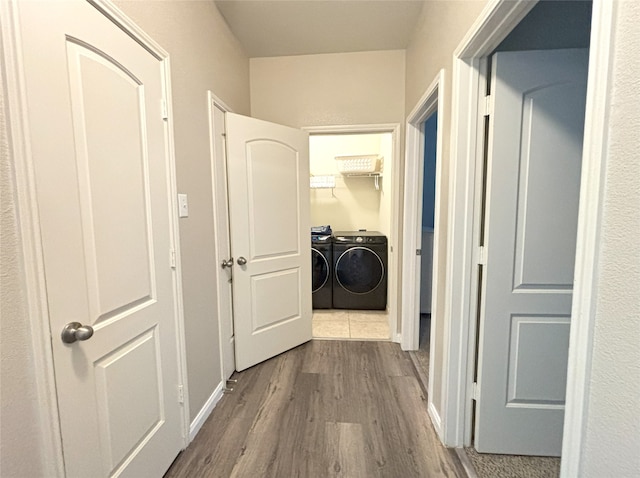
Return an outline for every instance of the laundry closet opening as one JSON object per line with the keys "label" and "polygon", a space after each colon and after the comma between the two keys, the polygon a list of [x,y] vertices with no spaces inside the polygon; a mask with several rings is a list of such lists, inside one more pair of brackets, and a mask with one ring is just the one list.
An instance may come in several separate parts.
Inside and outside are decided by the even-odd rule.
{"label": "laundry closet opening", "polygon": [[393,181],[394,138],[392,132],[349,134],[311,134],[309,139],[310,153],[310,205],[312,262],[313,338],[322,339],[389,340],[393,337],[389,319],[392,249],[394,232],[393,210],[394,206]]}

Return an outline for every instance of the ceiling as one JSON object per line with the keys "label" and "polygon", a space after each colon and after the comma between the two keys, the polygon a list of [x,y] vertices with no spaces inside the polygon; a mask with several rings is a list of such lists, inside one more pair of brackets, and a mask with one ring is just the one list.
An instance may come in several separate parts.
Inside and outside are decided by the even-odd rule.
{"label": "ceiling", "polygon": [[424,3],[424,0],[215,0],[216,5],[226,20],[231,30],[243,46],[248,57],[260,57],[403,49],[407,46]]}

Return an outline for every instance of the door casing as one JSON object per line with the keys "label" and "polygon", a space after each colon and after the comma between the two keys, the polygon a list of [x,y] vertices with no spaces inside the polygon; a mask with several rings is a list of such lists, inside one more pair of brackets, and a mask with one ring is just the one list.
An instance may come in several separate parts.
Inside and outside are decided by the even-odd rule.
{"label": "door casing", "polygon": [[[445,312],[445,352],[443,392],[443,441],[446,446],[461,447],[470,444],[472,431],[471,414],[472,381],[476,307],[474,291],[477,287],[474,269],[479,252],[475,246],[477,205],[476,201],[479,182],[476,160],[482,139],[478,122],[486,76],[482,67],[484,60],[538,2],[495,0],[489,3],[454,53],[453,78],[453,110],[451,139],[452,167],[450,175],[446,297]],[[607,136],[607,118],[610,101],[609,78],[612,65],[616,2],[594,1],[592,20],[580,200],[572,308],[572,318],[581,317],[580,322],[572,320],[571,329],[561,476],[578,476],[586,426],[585,413],[589,390],[589,374],[595,314],[596,267],[600,236],[603,182]]]}
{"label": "door casing", "polygon": [[[401,329],[401,346],[403,350],[417,350],[419,346],[421,273],[420,257],[414,251],[421,248],[421,229],[424,159],[424,121],[436,111],[440,125],[446,109],[444,93],[445,72],[443,68],[431,83],[408,116],[406,124],[406,156],[404,178],[404,189],[402,275],[402,285],[401,310],[403,311]],[[439,126],[437,131],[436,148],[436,170],[433,259],[432,269],[434,278],[440,277],[444,264],[440,264],[438,251],[444,200],[442,196],[442,152],[443,128]],[[429,359],[428,410],[437,433],[441,435],[441,420],[438,412],[443,404],[434,404],[433,383],[435,360]],[[432,283],[432,314],[430,338],[436,336],[436,327],[444,325],[436,319],[443,315],[442,305],[438,300],[439,283],[435,279]],[[430,346],[430,356],[434,351],[434,347]]]}
{"label": "door casing", "polygon": [[[9,131],[10,151],[15,169],[17,204],[20,216],[19,225],[24,266],[24,276],[34,361],[33,365],[40,410],[40,426],[45,436],[42,442],[44,463],[56,476],[63,477],[65,472],[53,359],[51,337],[58,335],[50,329],[41,235],[36,194],[36,186],[30,147],[31,140],[29,131],[21,49],[17,0],[12,0],[0,3],[0,17],[2,40],[2,56],[6,69],[7,79],[6,83],[7,105],[11,126]],[[181,269],[176,180],[170,69],[169,54],[116,7],[107,1],[91,0],[91,4],[104,15],[135,39],[162,63],[163,75],[163,86],[166,96],[167,129],[169,172],[169,193],[171,200],[171,245],[176,254],[173,275],[173,287],[177,336],[179,377],[185,396],[188,396],[183,308],[181,281]],[[189,416],[188,399],[184,402],[182,417],[182,434],[185,448],[188,444]]]}
{"label": "door casing", "polygon": [[[217,132],[218,126],[214,118],[214,110],[216,107],[225,113],[229,112],[233,114],[233,110],[212,92],[208,90],[207,97],[207,101],[209,117],[211,166],[212,178],[212,185],[216,183],[216,173],[215,162],[219,160],[216,156],[213,137]],[[220,243],[225,243],[230,244],[230,234],[229,229],[221,230],[218,225],[224,223],[229,224],[229,213],[227,208],[226,213],[226,217],[218,217],[223,212],[217,207],[218,199],[216,191],[212,195],[214,206],[214,224],[216,232],[215,236],[216,244],[216,263],[219,267],[221,262],[230,258],[220,252]],[[233,343],[223,343],[222,336],[223,329],[222,320],[223,311],[218,300],[218,310],[220,341],[221,379],[223,382],[229,378],[228,371],[230,368],[229,360],[233,364],[231,368],[235,371],[235,360],[226,358],[234,355]],[[225,280],[224,274],[222,274],[220,269],[216,269],[216,281]],[[233,311],[231,311],[232,315],[231,320],[233,320]],[[226,151],[224,161],[226,162]],[[226,144],[222,146],[226,149]],[[226,174],[224,180],[227,181]],[[229,352],[228,347],[232,348]],[[222,129],[224,132],[224,124]]]}

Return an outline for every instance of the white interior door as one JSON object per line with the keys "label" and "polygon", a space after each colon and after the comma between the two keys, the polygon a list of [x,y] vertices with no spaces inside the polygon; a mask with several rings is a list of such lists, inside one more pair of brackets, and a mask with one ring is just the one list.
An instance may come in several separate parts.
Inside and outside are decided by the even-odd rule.
{"label": "white interior door", "polygon": [[233,266],[234,262],[231,253],[231,248],[229,226],[229,209],[227,178],[225,128],[225,112],[213,102],[211,106],[212,122],[213,174],[214,192],[214,216],[216,232],[216,256],[219,268],[217,276],[218,308],[219,326],[220,330],[222,379],[226,380],[235,372],[234,338],[234,322],[232,296]]}
{"label": "white interior door", "polygon": [[492,109],[487,176],[486,221],[486,244],[487,258],[482,289],[478,385],[480,394],[477,404],[475,446],[481,452],[559,456],[561,450],[578,209],[588,58],[586,49],[496,53],[493,58],[492,91]]}
{"label": "white interior door", "polygon": [[[178,398],[179,377],[175,279],[170,260],[172,249],[170,183],[166,124],[162,117],[163,63],[88,2],[19,2],[29,124],[41,228],[55,370],[66,474],[70,477],[105,476],[161,476],[183,446],[182,408]],[[64,325],[73,321],[94,328],[89,340],[63,343],[61,335]],[[87,339],[86,327],[69,336]]]}
{"label": "white interior door", "polygon": [[299,130],[234,114],[227,113],[226,118],[230,224],[232,249],[235,262],[233,291],[236,369],[240,371],[310,340],[312,336],[311,315],[311,271],[309,209],[309,161],[308,134]]}

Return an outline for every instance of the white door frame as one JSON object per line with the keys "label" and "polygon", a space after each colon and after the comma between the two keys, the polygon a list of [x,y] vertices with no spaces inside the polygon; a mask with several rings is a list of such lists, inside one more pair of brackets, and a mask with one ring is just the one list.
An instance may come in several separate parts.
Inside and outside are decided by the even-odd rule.
{"label": "white door frame", "polygon": [[[212,186],[215,187],[216,171],[215,165],[216,159],[214,144],[214,137],[215,133],[214,126],[214,108],[217,107],[226,114],[228,112],[233,113],[232,109],[211,91],[207,90],[207,103],[209,122],[210,150],[210,160],[212,179]],[[227,234],[227,242],[231,243],[229,238],[230,230],[220,231],[219,224],[224,223],[218,215],[216,195],[215,190],[212,195],[213,205],[213,215],[215,234],[214,238],[216,250],[216,263],[219,267],[222,261],[228,259],[220,254],[220,250],[219,243],[221,234]],[[225,377],[225,356],[223,347],[228,345],[223,343],[222,328],[222,312],[220,306],[220,301],[218,301],[219,342],[220,348],[220,361],[221,369],[220,374],[223,385],[229,377]],[[222,278],[221,268],[216,268],[216,283],[227,278]],[[227,207],[226,215],[226,223],[229,224],[229,212]]]}
{"label": "white door frame", "polygon": [[400,236],[400,185],[399,181],[400,157],[400,124],[385,124],[345,125],[303,127],[302,129],[312,135],[358,134],[387,133],[392,133],[393,155],[392,167],[391,234],[389,241],[390,247],[396,246],[391,252],[394,262],[388,270],[388,319],[391,341],[399,343],[401,339],[401,334],[398,329],[398,294],[397,287],[402,258],[400,254],[401,250],[398,243]]}
{"label": "white door frame", "polygon": [[[443,115],[445,70],[443,68],[434,79],[408,116],[406,124],[406,141],[404,185],[404,215],[402,285],[402,335],[401,346],[403,350],[418,350],[419,343],[420,290],[421,286],[420,267],[420,256],[410,252],[421,248],[421,231],[422,203],[424,167],[424,123],[436,110],[440,124]],[[439,123],[437,131],[436,148],[436,189],[434,218],[433,277],[439,277],[440,266],[437,259],[438,235],[435,231],[439,231],[443,200],[441,196],[442,174],[442,143],[443,139],[442,128]],[[432,302],[432,317],[437,315],[437,281],[433,281]],[[429,375],[433,376],[431,369]]]}
{"label": "white door frame", "polygon": [[[17,0],[0,2],[0,17],[2,40],[2,57],[5,65],[7,102],[6,106],[10,120],[9,137],[9,148],[15,170],[15,182],[25,280],[24,285],[29,317],[34,363],[34,378],[36,383],[38,400],[41,404],[39,428],[44,436],[42,441],[45,469],[59,477],[65,476],[61,430],[55,380],[51,339],[59,335],[59,331],[52,331],[50,327],[41,233],[39,219],[33,159],[31,153],[31,137],[27,112],[27,103],[18,13]],[[92,5],[131,36],[162,63],[163,85],[166,101],[167,120],[165,124],[165,132],[167,140],[167,164],[171,204],[171,246],[175,253],[175,268],[173,274],[173,286],[179,367],[179,379],[183,386],[184,394],[188,397],[181,276],[181,269],[174,145],[170,65],[168,53],[117,8],[107,0],[91,0]],[[184,447],[188,445],[189,427],[189,406],[186,398],[183,405],[182,428]]]}
{"label": "white door frame", "polygon": [[[432,278],[439,277],[442,266],[439,260],[439,249],[443,200],[442,191],[442,150],[443,134],[442,121],[445,104],[444,96],[445,70],[441,69],[407,117],[405,163],[402,265],[401,334],[401,350],[418,350],[420,334],[421,257],[412,252],[422,248],[422,233],[421,228],[424,169],[424,123],[435,111],[438,119],[436,142],[436,163]],[[430,358],[428,376],[428,411],[439,436],[441,432],[441,421],[437,410],[441,410],[442,404],[433,404],[433,382],[435,361]],[[432,280],[430,338],[436,337],[436,328],[443,325],[442,319],[436,319],[445,315],[438,309],[443,306],[438,302],[438,288],[444,286],[436,280]],[[433,354],[433,347],[429,346],[430,354]]]}
{"label": "white door frame", "polygon": [[[453,78],[453,111],[451,141],[452,158],[447,259],[447,284],[444,380],[443,442],[448,446],[459,447],[470,444],[471,430],[472,353],[473,337],[470,333],[476,310],[474,266],[478,252],[473,240],[475,232],[474,215],[477,193],[476,156],[481,140],[478,116],[481,101],[482,59],[491,53],[538,1],[514,2],[507,0],[491,0],[454,53]],[[584,438],[586,406],[588,396],[592,338],[595,316],[595,293],[602,203],[603,173],[607,143],[607,123],[610,98],[609,79],[613,56],[613,39],[616,2],[595,0],[593,6],[581,186],[568,373],[567,395],[561,476],[578,476]]]}

